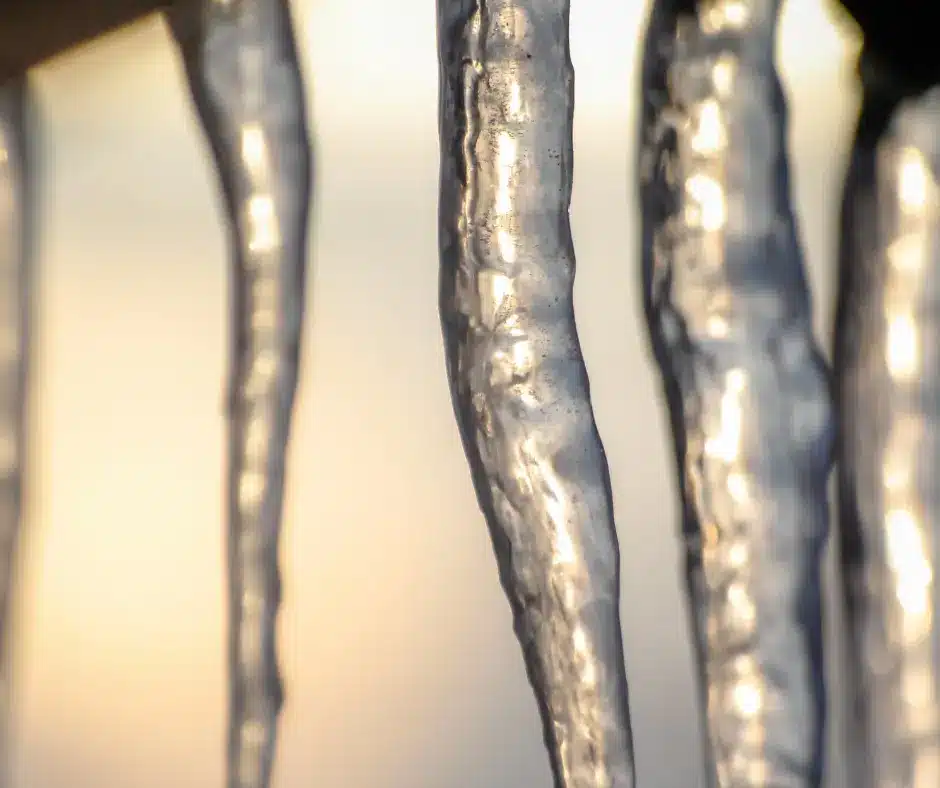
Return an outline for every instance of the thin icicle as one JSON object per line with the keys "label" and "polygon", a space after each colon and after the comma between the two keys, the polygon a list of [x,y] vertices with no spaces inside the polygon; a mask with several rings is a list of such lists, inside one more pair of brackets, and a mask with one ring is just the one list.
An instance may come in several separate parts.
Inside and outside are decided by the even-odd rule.
{"label": "thin icicle", "polygon": [[905,99],[887,94],[889,82],[869,74],[845,192],[842,231],[842,266],[836,352],[842,426],[839,453],[840,531],[851,646],[853,710],[864,731],[850,779],[857,788],[936,788],[940,783],[940,563],[940,351],[937,340],[940,329],[940,88]]}
{"label": "thin icicle", "polygon": [[24,480],[26,382],[29,348],[27,325],[30,297],[29,196],[30,176],[26,145],[26,118],[27,82],[24,76],[0,86],[0,716],[0,786],[6,786],[9,779],[8,738],[10,688],[9,651],[10,619],[16,547],[22,526],[22,504]]}
{"label": "thin icicle", "polygon": [[678,11],[696,3],[659,0],[654,6],[647,35],[643,75],[641,144],[642,252],[647,316],[670,410],[677,454],[691,608],[698,651],[710,785],[726,788],[815,788],[821,781],[824,710],[820,574],[820,555],[827,532],[826,480],[831,460],[833,417],[825,367],[812,336],[810,302],[790,193],[786,152],[787,108],[773,59],[779,0],[712,0],[698,3],[698,13]]}
{"label": "thin icicle", "polygon": [[568,49],[568,0],[438,0],[438,23],[441,81],[440,307],[453,400],[479,500],[493,539],[502,582],[510,602],[529,677],[539,705],[556,786],[560,788],[631,788],[635,782],[619,615],[619,558],[606,460],[592,412],[588,382],[575,327],[572,297],[574,258],[568,215],[572,177],[573,72]]}
{"label": "thin icicle", "polygon": [[298,369],[303,310],[311,167],[303,88],[287,0],[203,0],[182,6],[170,19],[181,49],[196,107],[212,148],[222,182],[232,257],[231,379],[229,389],[228,523],[230,717],[227,785],[231,788],[266,788],[270,781],[278,715],[283,699],[275,646],[275,627],[280,597],[278,549],[287,444]]}

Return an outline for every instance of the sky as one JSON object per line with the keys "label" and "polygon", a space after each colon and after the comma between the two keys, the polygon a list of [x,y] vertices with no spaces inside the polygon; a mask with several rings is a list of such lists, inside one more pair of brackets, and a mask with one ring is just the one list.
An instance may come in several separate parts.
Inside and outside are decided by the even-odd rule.
{"label": "sky", "polygon": [[[225,353],[226,261],[214,178],[163,24],[155,17],[47,64],[33,73],[40,118],[35,137],[41,157],[42,232],[31,424],[32,465],[15,634],[16,784],[33,788],[153,788],[221,785],[224,710],[222,516],[222,390]],[[431,0],[354,3],[343,0],[294,2],[317,142],[317,176],[304,366],[292,444],[283,549],[285,591],[280,643],[288,692],[275,778],[280,788],[510,788],[551,785],[540,728],[451,413],[437,313],[437,81],[434,10]],[[646,9],[642,2],[575,0],[570,20],[576,73],[575,176],[572,215],[577,260],[576,310],[599,426],[609,457],[623,561],[622,617],[641,788],[700,786],[700,756],[666,425],[638,307],[632,156],[637,46]],[[830,324],[837,201],[856,100],[851,75],[853,43],[836,34],[818,0],[790,0],[781,31],[780,58],[791,99],[794,182],[822,337]],[[830,788],[843,786],[837,763]]]}

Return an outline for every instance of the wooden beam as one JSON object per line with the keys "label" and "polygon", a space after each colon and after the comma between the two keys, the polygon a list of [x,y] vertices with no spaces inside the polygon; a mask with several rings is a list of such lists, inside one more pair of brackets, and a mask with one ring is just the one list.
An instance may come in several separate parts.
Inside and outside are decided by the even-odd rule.
{"label": "wooden beam", "polygon": [[174,0],[0,0],[0,84],[30,68],[71,48],[121,27],[171,4]]}

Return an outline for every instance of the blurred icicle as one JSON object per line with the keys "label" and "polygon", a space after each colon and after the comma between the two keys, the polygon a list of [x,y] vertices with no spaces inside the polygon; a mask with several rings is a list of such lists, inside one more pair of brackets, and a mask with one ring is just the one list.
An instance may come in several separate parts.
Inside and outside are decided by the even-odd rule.
{"label": "blurred icicle", "polygon": [[643,275],[646,313],[670,411],[682,505],[690,603],[698,653],[710,785],[725,788],[815,788],[821,782],[825,704],[819,558],[827,535],[826,485],[833,443],[833,414],[827,372],[812,335],[810,301],[790,192],[786,150],[787,108],[773,58],[779,0],[703,0],[694,12],[691,0],[657,0],[649,22],[642,73],[641,172]]}
{"label": "blurred icicle", "polygon": [[0,786],[6,786],[9,780],[8,737],[11,689],[10,682],[10,621],[16,548],[22,526],[24,482],[24,457],[26,450],[26,379],[29,351],[28,324],[32,270],[30,241],[31,179],[26,134],[28,87],[25,76],[0,86],[0,716]]}
{"label": "blurred icicle", "polygon": [[275,649],[276,617],[281,596],[278,551],[287,448],[298,370],[303,308],[311,176],[311,147],[306,123],[304,91],[287,0],[197,0],[170,12],[171,25],[181,50],[195,104],[214,156],[222,186],[232,262],[229,407],[228,492],[229,654],[230,687],[227,785],[231,788],[266,788],[270,782],[278,716],[283,699]]}
{"label": "blurred icicle", "polygon": [[862,72],[866,86],[843,203],[840,294],[835,355],[841,422],[839,449],[839,504],[844,586],[850,635],[852,718],[862,725],[861,745],[852,760],[852,788],[936,788],[940,783],[940,587],[937,581],[940,558],[940,272],[940,87],[917,95],[891,95],[887,82]]}

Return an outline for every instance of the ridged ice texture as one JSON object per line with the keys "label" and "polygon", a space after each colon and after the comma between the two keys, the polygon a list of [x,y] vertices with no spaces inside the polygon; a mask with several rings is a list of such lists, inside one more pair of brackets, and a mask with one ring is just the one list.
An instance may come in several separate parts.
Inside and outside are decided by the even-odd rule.
{"label": "ridged ice texture", "polygon": [[827,532],[826,482],[832,454],[833,419],[827,372],[812,337],[810,303],[797,227],[792,211],[786,150],[787,108],[773,59],[778,2],[755,0],[701,2],[698,16],[678,14],[673,2],[656,2],[650,19],[643,66],[641,147],[642,255],[647,316],[671,416],[681,496],[690,603],[699,659],[709,784],[729,788],[807,788],[820,784],[824,714],[820,557]]}
{"label": "ridged ice texture", "polygon": [[572,294],[575,263],[568,214],[572,182],[573,75],[568,42],[569,3],[562,0],[438,0],[441,83],[440,308],[453,401],[480,504],[493,538],[500,573],[542,719],[557,788],[629,788],[634,785],[632,747],[619,617],[619,558],[606,459],[593,417],[588,382],[575,327]]}
{"label": "ridged ice texture", "polygon": [[231,325],[231,379],[229,385],[228,529],[230,718],[227,785],[231,788],[265,788],[270,780],[278,714],[283,699],[275,648],[275,622],[280,599],[278,548],[287,445],[297,378],[303,306],[312,153],[306,127],[303,88],[286,0],[202,0],[199,17],[170,17],[180,44],[195,101],[221,176],[232,256]]}
{"label": "ridged ice texture", "polygon": [[27,327],[29,299],[28,196],[25,117],[26,83],[24,78],[0,86],[0,716],[0,787],[8,782],[7,740],[10,688],[8,656],[10,627],[9,622],[13,584],[15,549],[21,528],[25,439],[26,374],[29,349]]}
{"label": "ridged ice texture", "polygon": [[855,711],[864,728],[863,745],[851,784],[860,788],[936,788],[940,783],[940,599],[937,580],[940,555],[940,267],[940,93],[938,89],[889,109],[878,96],[866,95],[846,187],[843,216],[841,301],[838,320],[836,357],[842,425],[840,445],[840,521],[844,578],[852,646]]}

